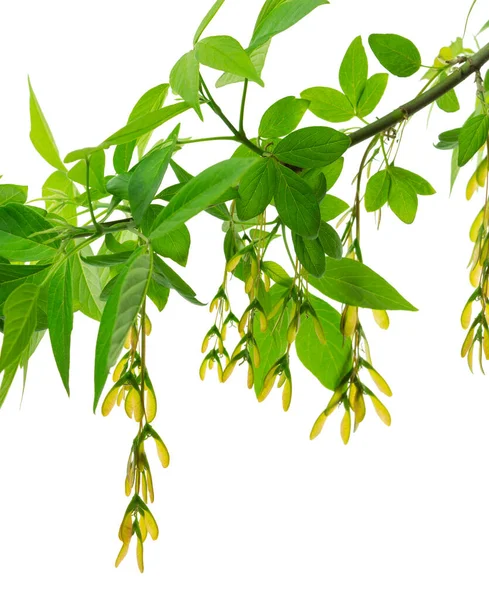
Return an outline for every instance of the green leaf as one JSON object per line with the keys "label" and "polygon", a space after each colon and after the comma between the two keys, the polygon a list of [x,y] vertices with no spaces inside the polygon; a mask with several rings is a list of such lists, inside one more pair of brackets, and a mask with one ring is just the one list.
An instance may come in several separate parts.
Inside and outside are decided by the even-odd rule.
{"label": "green leaf", "polygon": [[288,96],[276,102],[266,110],[261,119],[259,127],[259,136],[263,138],[271,138],[284,136],[296,129],[303,117],[310,103],[306,100],[297,99],[293,96]]}
{"label": "green leaf", "polygon": [[11,365],[17,365],[24,350],[28,345],[36,326],[37,302],[40,290],[38,286],[26,283],[14,290],[7,300],[4,307],[5,322],[4,335],[0,356],[0,372],[4,370]]}
{"label": "green leaf", "polygon": [[[270,44],[270,40],[263,45],[251,50],[246,50],[257,73],[261,77]],[[243,82],[245,78],[229,73],[223,73],[216,83],[216,87],[218,88],[235,83]]]}
{"label": "green leaf", "polygon": [[[445,112],[449,113],[458,111],[460,108],[460,106],[455,90],[451,89],[442,96],[436,100],[438,107]],[[441,72],[437,82],[441,83],[447,78],[447,74],[445,72]]]}
{"label": "green leaf", "polygon": [[199,94],[200,82],[200,77],[199,64],[195,56],[195,52],[192,50],[180,58],[170,72],[170,84],[175,95],[178,95],[194,109],[201,120],[204,120],[200,106],[200,98]]}
{"label": "green leaf", "polygon": [[451,149],[458,148],[459,141],[460,128],[450,130],[446,131],[439,134],[439,142],[435,146],[436,148],[443,149]]}
{"label": "green leaf", "polygon": [[324,253],[333,258],[338,259],[342,258],[342,245],[341,240],[336,230],[330,225],[322,220],[319,232],[318,238]]}
{"label": "green leaf", "polygon": [[320,209],[321,219],[324,221],[330,221],[334,219],[346,211],[350,206],[344,201],[340,199],[335,196],[327,194],[323,199],[320,204]]}
{"label": "green leaf", "polygon": [[[152,247],[155,252],[160,255],[171,259],[182,266],[186,266],[190,249],[191,240],[188,228],[183,224],[179,226],[163,235],[152,240]],[[147,237],[150,234],[154,223],[157,219],[164,207],[157,205],[152,205],[146,214],[142,226],[142,231]]]}
{"label": "green leaf", "polygon": [[278,264],[272,261],[264,261],[261,263],[262,271],[266,273],[274,282],[286,287],[290,287],[293,280],[282,267]]}
{"label": "green leaf", "polygon": [[170,290],[168,287],[160,285],[153,278],[149,285],[147,294],[150,299],[154,304],[160,313],[164,308],[165,308],[169,298]]}
{"label": "green leaf", "polygon": [[325,256],[323,248],[319,238],[313,239],[309,239],[303,238],[297,234],[293,234],[292,237],[294,247],[297,257],[304,268],[309,273],[317,277],[321,277],[324,273],[326,265]]}
{"label": "green leaf", "polygon": [[483,32],[489,28],[489,21],[487,21],[480,30],[477,35],[478,35]]}
{"label": "green leaf", "polygon": [[329,4],[328,0],[277,0],[266,4],[257,22],[250,45],[250,49],[256,48],[262,45],[278,34],[288,29],[294,25],[316,8],[325,4]]}
{"label": "green leaf", "polygon": [[11,184],[0,184],[0,205],[4,205],[10,203],[17,203],[24,204],[27,199],[27,193],[28,189],[27,186],[22,186]]}
{"label": "green leaf", "polygon": [[28,79],[30,98],[29,102],[31,127],[30,132],[30,138],[33,145],[38,152],[50,165],[59,170],[66,170],[66,168],[61,160],[58,149],[55,142],[51,131],[39,104],[31,84],[30,79]]}
{"label": "green leaf", "polygon": [[344,163],[344,158],[342,157],[329,165],[321,169],[326,178],[327,187],[327,191],[331,190],[331,189],[337,181],[341,175]]}
{"label": "green leaf", "polygon": [[366,86],[368,74],[368,60],[362,42],[361,36],[357,36],[352,42],[346,52],[339,70],[339,81],[342,89],[352,106],[356,108],[359,100]]}
{"label": "green leaf", "polygon": [[400,220],[407,224],[411,224],[415,218],[418,206],[418,201],[417,194],[409,183],[405,180],[398,177],[391,171],[391,183],[388,200],[389,206]]}
{"label": "green leaf", "polygon": [[[138,101],[131,112],[128,119],[128,123],[146,115],[161,108],[168,94],[169,84],[160,84],[147,91]],[[137,144],[140,159],[151,136],[150,131],[139,138],[127,143],[119,145],[115,148],[113,159],[114,170],[118,173],[124,173],[128,171],[130,166],[134,150]]]}
{"label": "green leaf", "polygon": [[416,194],[423,195],[434,195],[436,192],[429,182],[417,174],[402,168],[394,166],[390,166],[389,169],[390,174],[399,179],[405,182],[412,187]]}
{"label": "green leaf", "polygon": [[123,173],[113,177],[109,179],[106,185],[106,190],[112,195],[116,196],[121,199],[129,199],[129,183],[133,173]]}
{"label": "green leaf", "polygon": [[311,277],[309,283],[315,287],[326,296],[344,304],[366,308],[382,310],[403,310],[416,311],[417,309],[400,295],[387,281],[364,264],[354,260],[345,258],[338,260],[326,258],[326,271],[321,279]]}
{"label": "green leaf", "polygon": [[115,285],[107,301],[101,320],[97,338],[95,360],[95,374],[94,413],[96,409],[111,367],[115,364],[123,347],[125,339],[138,314],[147,291],[152,271],[152,255],[146,252],[144,247],[136,251],[131,259],[123,268],[119,274]]}
{"label": "green leaf", "polygon": [[42,271],[51,266],[50,264],[36,265],[20,265],[0,263],[0,284],[1,284],[25,278]]}
{"label": "green leaf", "polygon": [[183,279],[160,258],[158,256],[154,256],[154,265],[153,278],[155,282],[168,288],[173,289],[189,302],[196,305],[203,306],[204,304],[197,299],[194,291]]}
{"label": "green leaf", "polygon": [[[100,321],[103,309],[105,303],[100,298],[101,292],[108,278],[109,270],[102,270],[86,263],[82,260],[80,252],[73,257],[72,280],[73,278],[73,307],[74,311],[80,310],[85,315],[95,320]],[[89,247],[88,247],[80,251],[85,258],[94,254]]]}
{"label": "green leaf", "polygon": [[125,263],[130,259],[133,253],[132,251],[124,251],[119,253],[107,254],[101,254],[94,256],[85,256],[81,255],[81,260],[85,263],[92,266],[97,267],[110,267]]}
{"label": "green leaf", "polygon": [[294,232],[303,237],[312,239],[316,237],[318,233],[321,219],[319,205],[313,192],[309,186],[304,180],[291,170],[281,164],[277,164],[277,187],[275,197],[275,205],[280,217],[285,225]]}
{"label": "green leaf", "polygon": [[459,137],[459,145],[458,166],[461,167],[468,163],[470,160],[487,141],[489,130],[489,116],[482,114],[468,119],[460,130]]}
{"label": "green leaf", "polygon": [[348,98],[342,93],[332,88],[326,87],[312,87],[301,92],[301,98],[310,101],[309,109],[313,114],[322,119],[327,121],[336,123],[348,121],[353,118],[355,114],[354,109]]}
{"label": "green leaf", "polygon": [[18,368],[17,364],[14,363],[5,369],[0,387],[0,408],[2,407],[5,400],[13,382]]}
{"label": "green leaf", "polygon": [[216,0],[213,5],[204,18],[200,24],[195,34],[193,42],[194,46],[197,44],[202,34],[207,27],[215,16],[223,4],[225,0]]}
{"label": "green leaf", "polygon": [[276,168],[272,159],[260,159],[242,177],[239,188],[239,195],[236,203],[237,215],[240,220],[245,221],[250,219],[262,213],[270,203],[275,193],[277,182]]}
{"label": "green leaf", "polygon": [[21,204],[9,204],[0,207],[0,250],[2,257],[12,261],[26,262],[30,261],[49,260],[53,258],[57,251],[58,243],[51,242],[53,235],[40,233],[52,228],[51,224],[42,216],[38,210]]}
{"label": "green leaf", "polygon": [[[281,310],[271,319],[269,319],[267,331],[263,332],[260,329],[258,319],[254,319],[253,335],[257,343],[260,355],[260,362],[259,366],[254,368],[254,383],[255,395],[259,395],[263,387],[265,376],[276,361],[285,354],[287,347],[287,332],[290,309],[287,309],[283,315]],[[263,300],[262,304],[266,312],[270,312],[271,308],[276,304],[284,293],[284,287],[275,284],[265,296]]]}
{"label": "green leaf", "polygon": [[204,39],[198,42],[195,47],[195,55],[199,63],[214,69],[234,74],[246,78],[263,86],[263,82],[257,73],[249,56],[237,40],[229,36],[213,36]]}
{"label": "green leaf", "polygon": [[48,313],[47,311],[50,340],[55,360],[62,380],[68,395],[70,394],[69,383],[70,355],[71,335],[73,327],[73,306],[71,270],[69,261],[65,260],[54,274],[49,284],[48,301]]}
{"label": "green leaf", "polygon": [[290,134],[279,142],[273,154],[282,162],[296,166],[310,168],[325,166],[332,163],[336,160],[346,151],[350,144],[350,137],[329,127],[314,126],[298,130]]}
{"label": "green leaf", "polygon": [[303,171],[300,175],[303,180],[309,185],[319,203],[323,199],[326,193],[327,185],[326,178],[321,169],[316,168]]}
{"label": "green leaf", "polygon": [[367,80],[365,88],[362,93],[358,102],[356,113],[358,117],[363,118],[369,115],[377,106],[384,94],[388,81],[388,74],[384,73],[379,73],[372,76]]}
{"label": "green leaf", "polygon": [[[137,139],[147,133],[152,131],[161,125],[187,110],[191,107],[185,102],[180,102],[151,112],[131,121],[125,126],[107,138],[100,146],[106,149],[113,145],[127,143]],[[70,162],[71,155],[75,153],[70,153],[65,160]]]}
{"label": "green leaf", "polygon": [[159,148],[149,153],[136,167],[130,179],[128,189],[129,200],[132,214],[136,224],[140,225],[146,211],[153,200],[161,184],[176,146],[180,125],[178,125],[170,135],[166,143]]}
{"label": "green leaf", "polygon": [[340,314],[330,305],[321,299],[309,294],[308,298],[322,327],[326,341],[323,345],[318,339],[312,317],[302,319],[295,345],[298,357],[305,367],[327,388],[333,390],[337,387],[341,379],[351,366],[351,340],[344,337],[340,330]]}
{"label": "green leaf", "polygon": [[[103,150],[99,149],[90,154],[88,158],[89,162],[89,186],[104,193],[106,189],[104,173],[105,169],[105,153]],[[86,158],[76,163],[74,167],[67,173],[68,177],[73,181],[79,183],[84,186],[87,186],[87,177]]]}
{"label": "green leaf", "polygon": [[372,212],[378,210],[388,201],[391,187],[391,178],[388,170],[385,169],[378,172],[369,179],[366,187],[365,196],[365,207],[368,212]]}
{"label": "green leaf", "polygon": [[77,216],[76,212],[77,204],[76,198],[78,194],[76,187],[67,175],[66,171],[54,171],[45,181],[42,188],[42,196],[44,200],[47,211],[59,215],[65,219],[71,224],[76,226],[77,222]]}
{"label": "green leaf", "polygon": [[371,49],[381,64],[391,73],[399,77],[409,77],[418,71],[421,65],[421,56],[416,46],[408,39],[395,34],[371,34],[368,39]]}
{"label": "green leaf", "polygon": [[254,163],[256,159],[228,159],[210,167],[189,181],[160,214],[154,225],[150,238],[155,239],[162,236],[185,222],[203,210],[218,202],[222,195],[231,187],[237,185],[243,175]]}

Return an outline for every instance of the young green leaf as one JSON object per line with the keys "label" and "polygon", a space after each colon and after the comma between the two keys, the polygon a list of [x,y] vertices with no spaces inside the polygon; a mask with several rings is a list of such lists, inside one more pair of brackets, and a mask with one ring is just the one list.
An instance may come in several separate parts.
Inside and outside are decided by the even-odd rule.
{"label": "young green leaf", "polygon": [[330,225],[324,221],[322,221],[319,231],[318,238],[324,253],[333,258],[338,259],[342,258],[342,245],[341,240],[336,230]]}
{"label": "young green leaf", "polygon": [[419,195],[434,195],[436,192],[429,182],[417,174],[402,168],[394,166],[389,166],[389,173],[396,178],[401,180],[406,183]]}
{"label": "young green leaf", "polygon": [[324,274],[326,263],[324,250],[319,238],[311,239],[304,238],[294,233],[292,237],[294,247],[297,257],[304,268],[307,272],[316,277],[320,277]]}
{"label": "young green leaf", "polygon": [[321,343],[317,335],[312,317],[302,319],[295,345],[298,357],[305,367],[327,388],[333,390],[337,387],[341,379],[351,366],[351,342],[349,338],[345,339],[340,330],[340,314],[330,305],[321,299],[309,294],[308,298],[316,314],[324,333],[325,343]]}
{"label": "young green leaf", "polygon": [[132,255],[133,251],[123,251],[123,252],[107,254],[101,254],[94,256],[86,256],[80,255],[83,262],[89,265],[96,267],[112,267],[121,264],[125,263],[129,260]]}
{"label": "young green leaf", "polygon": [[341,175],[344,163],[344,159],[345,158],[341,157],[329,165],[321,169],[326,178],[327,187],[327,191],[331,190],[331,189],[337,181]]}
{"label": "young green leaf", "polygon": [[59,215],[68,221],[72,225],[77,225],[77,216],[76,212],[78,191],[76,187],[70,179],[65,171],[54,171],[45,181],[42,188],[42,196],[44,200],[47,211]]}
{"label": "young green leaf", "polygon": [[175,95],[178,95],[194,109],[201,120],[204,120],[200,106],[199,88],[200,86],[200,77],[199,64],[195,56],[195,52],[192,50],[180,58],[170,72],[170,84]]}
{"label": "young green leaf", "polygon": [[280,164],[276,164],[277,174],[277,187],[275,197],[275,205],[280,217],[285,225],[294,232],[303,237],[312,239],[317,237],[321,221],[319,205],[317,200],[308,184],[300,177],[290,169]]}
{"label": "young green leaf", "polygon": [[65,260],[53,275],[49,284],[48,299],[48,310],[47,314],[50,340],[55,360],[63,383],[68,395],[70,394],[69,381],[70,357],[71,335],[73,327],[73,307],[71,270],[69,261]]}
{"label": "young green leaf", "polygon": [[358,117],[363,118],[369,115],[377,106],[384,94],[388,81],[388,74],[384,73],[379,73],[372,76],[367,80],[365,88],[359,99],[356,111]]}
{"label": "young green leaf", "polygon": [[210,167],[189,181],[160,214],[154,224],[150,239],[157,239],[178,226],[184,223],[203,210],[218,202],[224,193],[231,187],[237,185],[243,175],[254,163],[256,159],[228,159]]}
{"label": "young green leaf", "polygon": [[366,86],[368,74],[368,60],[362,42],[361,36],[357,36],[353,41],[347,50],[340,66],[339,75],[340,86],[353,107],[356,108],[359,100]]}
{"label": "young green leaf", "polygon": [[296,129],[303,117],[308,107],[309,101],[298,99],[293,96],[288,96],[276,102],[266,110],[261,119],[259,127],[259,136],[263,138],[275,138],[284,136]]}
{"label": "young green leaf", "polygon": [[325,4],[329,4],[329,0],[273,0],[265,4],[257,22],[249,48],[252,49],[262,45],[276,35],[288,29],[294,25],[316,8]]}
{"label": "young green leaf", "polygon": [[344,201],[340,199],[335,196],[327,194],[323,199],[320,204],[320,209],[321,219],[326,222],[334,219],[346,211],[350,206]]}
{"label": "young green leaf", "polygon": [[313,126],[294,131],[278,143],[273,154],[281,161],[294,166],[309,168],[322,167],[332,163],[336,160],[346,151],[350,144],[350,137],[330,127]]}
{"label": "young green leaf", "polygon": [[8,204],[0,207],[0,245],[2,257],[9,260],[22,262],[46,260],[52,259],[56,253],[59,243],[52,242],[53,234],[41,233],[52,229],[52,225],[42,216],[38,210],[21,204]]}
{"label": "young green leaf", "polygon": [[326,296],[344,304],[366,308],[385,310],[403,310],[416,311],[417,309],[400,295],[387,281],[364,264],[354,260],[345,258],[338,260],[326,258],[326,272],[320,279],[311,277],[309,283],[315,287]]}
{"label": "young green leaf", "polygon": [[13,364],[17,365],[23,352],[28,345],[36,327],[37,304],[40,288],[36,285],[25,283],[13,291],[6,301],[4,308],[5,324],[3,341],[0,356],[0,373]]}
{"label": "young green leaf", "polygon": [[[263,45],[251,50],[246,50],[255,69],[259,77],[261,77],[270,44],[270,40]],[[230,73],[223,73],[216,83],[216,87],[218,88],[235,83],[243,82],[246,78]]]}
{"label": "young green leaf", "polygon": [[87,246],[73,257],[72,271],[73,287],[73,311],[79,310],[87,316],[95,320],[100,321],[103,309],[105,303],[100,298],[102,290],[108,279],[109,269],[100,269],[86,263],[81,257],[93,256],[93,252]]}
{"label": "young green leaf", "polygon": [[5,400],[7,396],[13,382],[18,369],[18,364],[13,363],[8,367],[6,368],[3,374],[2,381],[0,387],[0,408],[2,407]]}
{"label": "young green leaf", "polygon": [[[159,237],[152,239],[152,247],[155,252],[160,255],[171,259],[182,266],[186,266],[190,248],[191,240],[188,228],[183,224]],[[143,221],[141,229],[145,236],[149,236],[152,230],[153,225],[164,208],[163,206],[153,204],[149,208]]]}
{"label": "young green leaf", "polygon": [[30,79],[28,79],[30,98],[29,102],[30,110],[30,119],[31,123],[30,138],[33,145],[38,152],[50,165],[59,170],[66,170],[65,166],[61,160],[58,149],[55,142],[51,131],[39,104],[31,84]]}
{"label": "young green leaf", "polygon": [[147,291],[152,271],[152,255],[147,252],[145,248],[141,248],[122,269],[118,276],[117,281],[107,301],[101,320],[97,338],[95,360],[95,374],[94,413],[104,387],[110,369],[116,362],[123,347],[125,339],[130,328],[133,324],[140,309]]}
{"label": "young green leaf", "polygon": [[153,279],[151,279],[148,289],[147,295],[159,311],[160,312],[165,308],[169,298],[170,290],[167,286],[163,286],[159,284]]}
{"label": "young green leaf", "polygon": [[313,114],[322,119],[327,121],[336,123],[348,121],[354,117],[355,113],[354,109],[347,96],[337,90],[327,87],[312,87],[301,92],[301,98],[310,101],[309,109]]}
{"label": "young green leaf", "polygon": [[[436,100],[438,107],[445,112],[449,113],[458,111],[460,108],[460,106],[455,90],[451,89],[442,96]],[[447,78],[447,74],[445,72],[441,72],[437,82],[441,83]]]}
{"label": "young green leaf", "polygon": [[224,3],[225,0],[216,0],[211,8],[205,16],[198,28],[195,34],[193,42],[194,46],[197,44],[202,34],[213,19],[217,13]]}
{"label": "young green leaf", "polygon": [[189,302],[196,305],[203,306],[204,304],[197,299],[194,290],[170,267],[162,259],[157,256],[154,256],[154,261],[153,278],[155,282],[168,288],[173,289]]}
{"label": "young green leaf", "polygon": [[264,85],[248,55],[237,40],[229,36],[213,36],[204,39],[198,42],[195,47],[195,55],[198,62],[206,66],[222,71],[231,73],[248,79],[257,83],[262,86]]}
{"label": "young green leaf", "polygon": [[391,183],[388,200],[389,206],[400,220],[407,224],[411,224],[414,220],[417,212],[418,204],[418,200],[417,195],[413,188],[403,179],[398,177],[391,171],[390,175]]}
{"label": "young green leaf", "polygon": [[[128,123],[161,108],[168,94],[169,84],[160,84],[147,91],[138,101],[131,112],[128,119]],[[119,145],[115,148],[113,159],[114,170],[119,174],[126,173],[129,169],[135,147],[138,146],[139,157],[141,157],[151,136],[151,131],[144,134],[139,138],[127,143]]]}
{"label": "young green leaf", "polygon": [[0,205],[4,205],[10,203],[17,203],[24,204],[27,199],[27,193],[28,189],[27,186],[22,186],[10,184],[0,184]]}
{"label": "young green leaf", "polygon": [[136,224],[140,225],[146,211],[153,200],[159,188],[167,169],[176,146],[180,126],[178,125],[173,131],[166,142],[159,148],[149,153],[136,167],[130,179],[128,189],[129,200],[132,214]]}
{"label": "young green leaf", "polygon": [[[185,102],[180,102],[148,113],[130,122],[125,126],[107,138],[99,147],[108,148],[113,145],[127,143],[136,140],[145,134],[152,131],[161,125],[178,115],[192,108]],[[69,159],[73,153],[70,153],[65,160],[70,163]]]}
{"label": "young green leaf", "polygon": [[264,261],[261,263],[262,271],[265,273],[276,283],[286,287],[290,287],[292,282],[292,278],[288,274],[280,265],[272,261]]}
{"label": "young green leaf", "polygon": [[416,46],[408,39],[395,34],[371,34],[368,41],[373,52],[381,64],[391,73],[399,77],[409,77],[418,71],[421,65],[421,56]]}
{"label": "young green leaf", "polygon": [[276,169],[273,160],[269,159],[260,159],[242,177],[239,188],[239,195],[236,204],[237,215],[240,220],[246,221],[262,213],[270,203],[276,191],[277,180]]}
{"label": "young green leaf", "polygon": [[365,207],[368,212],[372,212],[378,210],[388,201],[391,187],[391,178],[388,169],[384,169],[379,171],[369,179],[366,187],[365,198]]}
{"label": "young green leaf", "polygon": [[489,130],[489,116],[482,114],[470,118],[465,122],[458,135],[459,143],[458,166],[463,166],[469,162],[477,152],[487,141]]}

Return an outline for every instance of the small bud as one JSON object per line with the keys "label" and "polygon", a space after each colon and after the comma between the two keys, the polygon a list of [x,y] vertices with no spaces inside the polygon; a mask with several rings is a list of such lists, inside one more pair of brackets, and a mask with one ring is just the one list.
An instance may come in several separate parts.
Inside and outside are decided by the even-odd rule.
{"label": "small bud", "polygon": [[142,540],[138,536],[137,541],[137,548],[136,552],[138,568],[142,574],[144,571],[143,548]]}
{"label": "small bud", "polygon": [[486,156],[479,164],[476,171],[476,176],[477,182],[480,187],[485,187],[488,171],[488,157]]}
{"label": "small bud", "polygon": [[117,406],[120,406],[122,402],[125,398],[126,392],[125,386],[120,386],[117,398]]}
{"label": "small bud", "polygon": [[141,534],[142,542],[146,540],[148,532],[144,515],[140,515],[139,518],[139,526]]}
{"label": "small bud", "polygon": [[478,188],[478,185],[476,173],[474,173],[469,180],[467,184],[466,191],[466,200],[470,200]]}
{"label": "small bud", "polygon": [[224,370],[222,378],[222,382],[226,382],[229,378],[233,372],[236,366],[237,362],[238,361],[232,360],[228,363],[228,364]]}
{"label": "small bud", "polygon": [[201,380],[204,381],[209,360],[206,356],[202,362],[199,371],[199,375]]}
{"label": "small bud", "polygon": [[354,382],[352,382],[350,386],[349,395],[349,403],[351,407],[355,412],[356,409],[356,401],[360,390]]}
{"label": "small bud", "polygon": [[316,335],[318,339],[321,344],[326,344],[326,340],[323,328],[317,316],[313,316],[312,319],[313,319],[313,323]]}
{"label": "small bud", "polygon": [[250,275],[250,276],[247,280],[245,286],[245,292],[246,294],[250,294],[253,288],[254,283],[254,279],[252,275]]}
{"label": "small bud", "polygon": [[265,273],[263,273],[263,278],[265,291],[269,292],[271,285],[270,277]]}
{"label": "small bud", "polygon": [[220,299],[217,297],[215,297],[212,301],[209,307],[209,310],[211,313],[218,307]]}
{"label": "small bud", "polygon": [[382,329],[387,330],[389,327],[390,322],[389,319],[388,313],[384,310],[373,310],[372,312],[375,320],[378,326]]}
{"label": "small bud", "polygon": [[358,319],[358,308],[356,307],[347,305],[344,310],[341,321],[341,328],[342,332],[345,337],[351,337],[355,331],[357,325]]}
{"label": "small bud", "polygon": [[354,411],[355,414],[354,431],[356,431],[360,423],[364,420],[366,412],[365,402],[364,400],[363,393],[359,392],[356,399],[356,405]]}
{"label": "small bud", "polygon": [[120,538],[125,544],[129,544],[130,541],[133,534],[132,516],[131,512],[125,515],[120,528]]}
{"label": "small bud", "polygon": [[469,279],[471,284],[475,289],[479,284],[480,276],[482,271],[482,267],[480,263],[478,261],[477,264],[471,269]]}
{"label": "small bud", "polygon": [[478,237],[481,226],[482,228],[484,217],[484,213],[485,209],[483,208],[478,214],[472,224],[470,231],[470,240],[475,243]]}
{"label": "small bud", "polygon": [[275,382],[276,376],[277,375],[267,376],[265,379],[263,387],[260,393],[258,394],[257,399],[260,402],[264,401],[269,394],[273,387]]}
{"label": "small bud", "polygon": [[145,511],[145,517],[147,529],[149,534],[154,541],[158,538],[159,532],[158,526],[151,512],[147,511]]}
{"label": "small bud", "polygon": [[283,305],[285,300],[285,298],[281,298],[274,306],[268,314],[268,318],[271,319],[277,314]]}
{"label": "small bud", "polygon": [[243,255],[242,254],[238,254],[233,257],[227,262],[226,269],[229,273],[235,270],[241,260]]}
{"label": "small bud", "polygon": [[268,323],[267,318],[264,313],[260,311],[259,313],[260,325],[260,330],[262,333],[266,331],[268,326]]}
{"label": "small bud", "polygon": [[488,359],[489,361],[489,332],[488,330],[484,330],[482,346],[483,346],[484,355],[487,361]]}

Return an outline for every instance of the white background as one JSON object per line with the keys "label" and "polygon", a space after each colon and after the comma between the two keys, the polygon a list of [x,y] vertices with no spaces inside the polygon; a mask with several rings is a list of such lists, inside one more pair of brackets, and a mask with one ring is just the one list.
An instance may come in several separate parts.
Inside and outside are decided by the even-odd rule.
{"label": "white background", "polygon": [[[222,386],[212,377],[202,385],[198,377],[201,339],[213,321],[206,308],[193,307],[174,295],[163,314],[156,316],[149,347],[149,367],[160,403],[155,425],[171,451],[171,466],[163,472],[152,453],[156,492],[154,512],[160,527],[160,539],[145,543],[146,574],[138,573],[133,549],[117,571],[112,566],[120,545],[116,533],[127,502],[123,489],[125,463],[136,428],[119,409],[107,419],[92,414],[92,378],[96,323],[77,314],[73,341],[72,398],[66,399],[46,340],[30,364],[27,388],[20,412],[20,381],[15,385],[0,414],[0,595],[7,600],[152,597],[173,600],[308,599],[488,599],[488,537],[489,396],[485,377],[471,375],[459,352],[463,336],[458,317],[471,290],[466,269],[471,249],[467,231],[483,200],[480,195],[467,204],[463,191],[471,169],[465,169],[449,198],[449,155],[432,148],[438,132],[460,125],[472,109],[475,89],[471,79],[459,90],[464,112],[449,116],[436,110],[426,131],[426,112],[411,120],[397,163],[428,178],[439,194],[422,198],[415,225],[405,226],[386,212],[378,233],[371,215],[364,217],[364,259],[421,310],[417,313],[391,313],[391,329],[380,332],[368,311],[361,311],[376,364],[395,392],[386,403],[394,419],[390,430],[371,411],[346,448],[339,437],[340,411],[330,418],[318,440],[308,441],[310,427],[331,396],[295,361],[294,394],[290,413],[284,414],[276,391],[261,405],[246,388],[244,371]],[[63,156],[72,149],[96,144],[123,125],[134,103],[149,87],[166,82],[173,63],[190,48],[194,31],[212,1],[88,0],[81,2],[19,0],[2,4],[0,47],[0,170],[4,182],[28,184],[33,199],[51,170],[29,144],[28,73]],[[336,0],[273,40],[264,74],[266,88],[251,85],[246,120],[248,132],[255,132],[262,112],[275,100],[314,85],[338,86],[337,69],[348,44],[358,34],[395,32],[410,37],[419,47],[425,64],[430,64],[440,49],[461,34],[469,0],[449,6],[444,0],[412,0],[409,4],[375,0]],[[191,223],[193,239],[187,279],[207,302],[220,284],[222,235],[216,222],[204,215]],[[233,35],[246,45],[262,0],[228,0],[207,33]],[[193,173],[230,155],[235,145],[221,142],[187,148],[179,160]],[[388,91],[375,115],[379,116],[415,95],[422,86],[417,76],[402,81],[391,76]],[[191,113],[182,117],[182,135],[227,135],[221,124],[210,114],[204,126]],[[358,149],[347,153],[348,170],[334,193],[351,202],[354,196],[349,178],[358,162]],[[231,86],[216,95],[235,120],[240,86]],[[476,32],[489,16],[478,6],[468,31]],[[382,70],[369,50],[370,74]],[[207,79],[212,82],[217,75],[206,69]],[[302,124],[319,122],[310,115]]]}

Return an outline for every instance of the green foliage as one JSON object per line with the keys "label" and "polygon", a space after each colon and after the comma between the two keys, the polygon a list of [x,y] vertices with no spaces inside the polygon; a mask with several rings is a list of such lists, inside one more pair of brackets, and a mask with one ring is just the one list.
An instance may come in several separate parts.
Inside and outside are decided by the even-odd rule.
{"label": "green foliage", "polygon": [[421,57],[419,52],[415,45],[409,40],[401,36],[394,34],[371,34],[369,37],[369,44],[374,54],[381,64],[391,73],[399,77],[408,77],[416,73],[419,69],[421,65]]}
{"label": "green foliage", "polygon": [[[265,0],[246,48],[229,35],[203,36],[208,24],[216,17],[225,0],[216,0],[198,27],[190,50],[175,63],[167,82],[154,86],[139,98],[122,127],[100,143],[70,152],[62,162],[51,131],[29,81],[31,139],[36,150],[50,166],[40,198],[28,199],[28,187],[11,183],[0,184],[0,330],[4,336],[0,352],[0,407],[20,369],[26,374],[28,362],[47,330],[61,382],[69,394],[71,337],[75,311],[100,322],[95,350],[94,403],[106,417],[117,405],[138,425],[127,465],[125,490],[130,499],[118,533],[122,544],[115,566],[123,560],[134,537],[138,567],[144,570],[143,543],[147,535],[158,538],[158,527],[148,506],[154,499],[152,474],[144,443],[154,443],[163,468],[169,466],[169,451],[152,424],[157,411],[156,391],[149,375],[146,339],[151,333],[150,311],[167,309],[170,294],[198,307],[203,305],[182,269],[193,260],[190,250],[205,254],[208,248],[192,242],[188,222],[205,212],[209,231],[212,218],[224,234],[222,264],[205,263],[210,273],[225,273],[209,306],[213,316],[202,344],[201,379],[212,369],[223,384],[241,364],[248,368],[247,385],[262,403],[275,387],[281,390],[283,410],[289,410],[293,395],[294,345],[300,361],[333,396],[314,424],[309,437],[315,438],[336,408],[344,411],[339,432],[345,444],[366,416],[365,398],[370,398],[377,415],[389,426],[391,419],[387,409],[363,379],[366,370],[381,394],[393,394],[373,363],[363,321],[364,309],[372,310],[375,321],[383,330],[389,327],[389,310],[417,311],[415,307],[362,260],[367,239],[361,234],[363,221],[373,211],[380,227],[382,211],[388,208],[407,225],[415,220],[419,197],[436,193],[426,178],[396,165],[410,117],[429,104],[449,113],[461,109],[454,87],[475,73],[474,105],[463,126],[440,133],[437,148],[451,151],[451,187],[464,166],[476,157],[465,196],[486,190],[470,233],[474,248],[470,263],[473,291],[462,313],[462,325],[468,332],[461,351],[471,367],[476,343],[480,360],[489,358],[489,335],[486,306],[489,301],[488,144],[489,127],[488,80],[480,71],[489,60],[489,45],[474,54],[460,38],[442,48],[424,74],[425,86],[412,92],[413,99],[384,117],[375,112],[387,89],[388,73],[369,74],[367,54],[361,36],[355,37],[339,64],[339,89],[317,85],[274,101],[257,123],[247,124],[248,83],[264,85],[262,74],[271,41],[328,1],[322,0]],[[408,77],[422,68],[419,52],[410,40],[395,34],[372,34],[368,39],[371,50],[385,69],[397,77]],[[218,142],[237,143],[231,157],[209,166],[194,176],[186,170],[186,145]],[[216,87],[242,82],[242,96],[233,116],[216,101],[205,81],[206,71],[201,65],[221,72]],[[211,115],[229,130],[228,136],[211,129],[211,138],[179,137],[187,111],[194,111],[203,122]],[[349,148],[367,140],[346,202],[331,193],[351,155]],[[243,290],[245,310],[236,315],[232,277]],[[314,124],[314,118],[331,123],[349,123],[346,130]],[[161,125],[166,128],[151,148],[150,138]],[[313,125],[299,128],[308,109]],[[472,306],[479,304],[481,312],[472,320]],[[103,396],[109,374],[113,381]]]}

